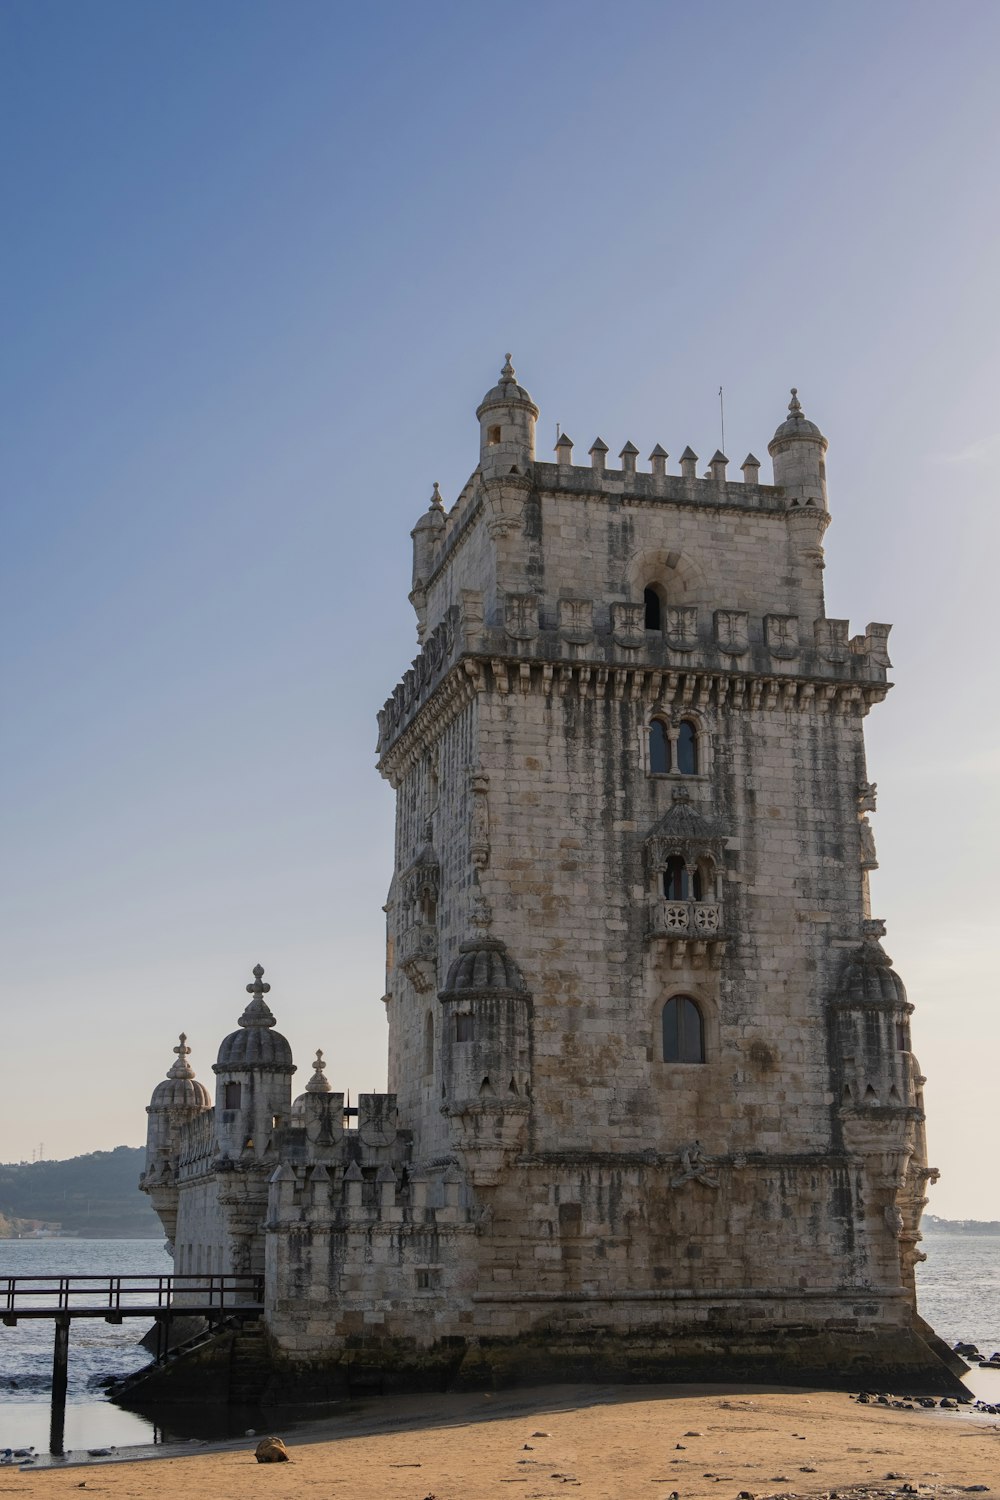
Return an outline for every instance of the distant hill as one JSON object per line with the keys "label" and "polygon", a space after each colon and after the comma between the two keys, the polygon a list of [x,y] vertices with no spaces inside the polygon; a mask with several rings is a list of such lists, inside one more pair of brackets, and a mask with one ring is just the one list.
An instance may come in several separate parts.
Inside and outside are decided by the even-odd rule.
{"label": "distant hill", "polygon": [[1000,1221],[959,1220],[955,1221],[945,1219],[932,1215],[924,1215],[921,1222],[922,1229],[935,1233],[958,1235],[1000,1235]]}
{"label": "distant hill", "polygon": [[0,1165],[0,1239],[23,1233],[27,1224],[59,1225],[62,1229],[89,1238],[163,1238],[163,1230],[146,1196],[138,1191],[137,1182],[145,1162],[145,1149],[119,1146],[110,1151],[96,1152],[66,1160]]}

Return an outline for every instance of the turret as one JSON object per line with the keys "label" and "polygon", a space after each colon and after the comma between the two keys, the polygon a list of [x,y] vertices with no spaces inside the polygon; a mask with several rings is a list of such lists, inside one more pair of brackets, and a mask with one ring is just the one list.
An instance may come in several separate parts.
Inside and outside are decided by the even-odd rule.
{"label": "turret", "polygon": [[774,484],[784,488],[790,504],[827,510],[825,458],[828,442],[816,425],[804,416],[796,389],[792,387],[789,415],[777,429],[767,449],[773,461]]}
{"label": "turret", "polygon": [[181,1136],[184,1126],[212,1105],[206,1087],[196,1080],[194,1071],[188,1061],[191,1051],[185,1034],[181,1032],[178,1045],[173,1050],[177,1057],[163,1080],[154,1089],[147,1111],[148,1119],[145,1169],[140,1179],[140,1189],[150,1195],[153,1206],[160,1218],[169,1244],[174,1241],[178,1206],[176,1172]]}
{"label": "turret", "polygon": [[515,372],[508,352],[497,384],[484,397],[476,413],[481,428],[480,467],[485,478],[506,476],[511,473],[526,474],[535,457],[535,426],[539,413],[528,392],[516,382]]}
{"label": "turret", "polygon": [[438,482],[434,482],[432,495],[428,509],[422,515],[411,532],[413,547],[412,587],[409,598],[418,616],[418,636],[422,641],[426,624],[426,585],[434,569],[437,548],[445,523],[445,513]]}
{"label": "turret", "polygon": [[530,1107],[530,1022],[532,1001],[520,969],[502,942],[483,935],[462,943],[439,996],[441,1007],[442,1110],[450,1119],[453,1141],[475,1182],[485,1185],[496,1181],[506,1154],[516,1148],[522,1134]]}
{"label": "turret", "polygon": [[217,1076],[216,1097],[216,1121],[220,1155],[238,1162],[260,1160],[268,1153],[273,1131],[288,1123],[291,1099],[291,1077],[295,1071],[288,1041],[273,1029],[277,1023],[264,998],[271,986],[262,980],[264,969],[258,964],[253,971],[254,981],[246,987],[252,998],[238,1021],[239,1029],[223,1040],[213,1070]]}

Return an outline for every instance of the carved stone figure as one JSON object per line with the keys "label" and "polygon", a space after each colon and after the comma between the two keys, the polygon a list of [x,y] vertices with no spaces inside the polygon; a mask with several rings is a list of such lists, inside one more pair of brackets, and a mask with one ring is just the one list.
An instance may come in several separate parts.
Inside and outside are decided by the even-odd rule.
{"label": "carved stone figure", "polygon": [[706,1187],[719,1188],[719,1179],[711,1170],[698,1141],[694,1141],[680,1150],[680,1172],[671,1178],[671,1187],[676,1188],[695,1180]]}

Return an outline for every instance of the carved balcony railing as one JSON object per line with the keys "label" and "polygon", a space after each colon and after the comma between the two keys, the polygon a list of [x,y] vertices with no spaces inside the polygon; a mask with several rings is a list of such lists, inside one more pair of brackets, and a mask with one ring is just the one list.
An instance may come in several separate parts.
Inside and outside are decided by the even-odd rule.
{"label": "carved balcony railing", "polygon": [[423,922],[411,925],[400,932],[396,947],[397,963],[418,993],[425,993],[434,988],[437,974],[438,937],[436,924]]}
{"label": "carved balcony railing", "polygon": [[661,899],[651,903],[649,911],[649,935],[651,939],[669,942],[674,966],[679,968],[686,956],[696,967],[705,962],[714,963],[724,949],[725,931],[724,914],[721,904],[716,901],[682,901]]}

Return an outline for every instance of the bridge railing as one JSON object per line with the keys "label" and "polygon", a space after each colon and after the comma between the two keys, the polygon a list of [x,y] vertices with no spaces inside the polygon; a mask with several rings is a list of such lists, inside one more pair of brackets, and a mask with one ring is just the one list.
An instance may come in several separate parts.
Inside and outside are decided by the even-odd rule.
{"label": "bridge railing", "polygon": [[111,1312],[126,1312],[141,1307],[167,1310],[179,1306],[218,1311],[263,1303],[263,1278],[252,1274],[170,1274],[161,1275],[0,1275],[0,1311],[8,1315],[92,1308],[101,1308]]}

